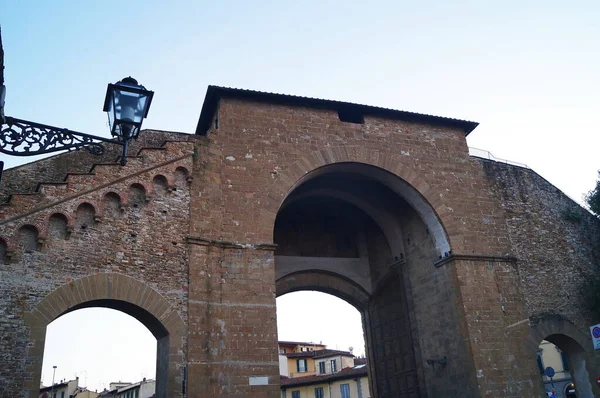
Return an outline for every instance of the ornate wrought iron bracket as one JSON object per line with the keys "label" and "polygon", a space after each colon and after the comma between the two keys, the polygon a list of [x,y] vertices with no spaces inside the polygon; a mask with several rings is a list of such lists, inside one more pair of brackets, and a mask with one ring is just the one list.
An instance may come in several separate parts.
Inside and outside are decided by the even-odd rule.
{"label": "ornate wrought iron bracket", "polygon": [[31,156],[67,150],[78,149],[82,148],[94,155],[102,155],[105,149],[102,143],[108,143],[121,146],[123,147],[123,154],[121,158],[121,165],[125,165],[126,161],[126,152],[128,143],[86,134],[65,129],[9,117],[5,117],[0,130],[0,152],[6,154],[14,156]]}

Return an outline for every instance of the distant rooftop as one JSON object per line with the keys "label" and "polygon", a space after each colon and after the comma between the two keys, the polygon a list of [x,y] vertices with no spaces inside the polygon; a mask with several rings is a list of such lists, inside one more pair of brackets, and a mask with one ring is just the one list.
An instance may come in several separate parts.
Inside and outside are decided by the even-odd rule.
{"label": "distant rooftop", "polygon": [[458,128],[463,129],[465,137],[478,126],[477,122],[398,110],[386,108],[339,101],[258,91],[209,85],[207,91],[196,130],[196,134],[206,136],[211,125],[220,99],[225,97],[230,98],[236,98],[260,102],[332,110],[346,113],[350,112],[359,114],[363,116],[373,116],[405,121]]}
{"label": "distant rooftop", "polygon": [[327,349],[322,349],[324,350],[306,351],[293,353],[289,353],[283,354],[289,358],[321,358],[340,355],[343,356],[349,356],[354,357],[354,355],[348,351],[344,351]]}
{"label": "distant rooftop", "polygon": [[308,346],[320,346],[325,347],[326,345],[319,343],[308,342],[288,341],[278,341],[279,346],[280,345],[289,346],[303,345]]}

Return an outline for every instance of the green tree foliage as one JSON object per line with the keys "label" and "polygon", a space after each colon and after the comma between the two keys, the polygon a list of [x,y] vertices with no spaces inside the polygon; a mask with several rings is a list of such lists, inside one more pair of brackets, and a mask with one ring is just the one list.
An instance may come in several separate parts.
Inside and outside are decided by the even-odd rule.
{"label": "green tree foliage", "polygon": [[585,199],[591,211],[595,214],[600,217],[600,170],[599,173],[599,178],[594,189],[588,193]]}
{"label": "green tree foliage", "polygon": [[[597,260],[589,274],[580,286],[580,290],[582,297],[584,306],[588,311],[592,317],[595,323],[600,322],[600,264]],[[600,170],[599,172],[599,178],[596,183],[596,187],[586,195],[585,200],[589,208],[596,216],[600,217]],[[600,257],[600,236],[594,237],[595,245],[593,251],[594,258],[599,259]]]}

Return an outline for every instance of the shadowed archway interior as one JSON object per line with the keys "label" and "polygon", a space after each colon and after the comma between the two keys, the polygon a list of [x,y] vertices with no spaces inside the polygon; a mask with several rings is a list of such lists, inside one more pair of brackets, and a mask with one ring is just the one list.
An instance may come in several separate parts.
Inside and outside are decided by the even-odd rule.
{"label": "shadowed archway interior", "polygon": [[[332,294],[345,300],[361,311],[365,335],[372,396],[382,397],[419,397],[425,390],[424,369],[420,342],[433,337],[419,328],[420,323],[426,328],[424,303],[418,297],[426,294],[427,275],[444,250],[450,251],[444,230],[433,210],[415,190],[399,178],[382,169],[358,163],[346,163],[325,166],[310,173],[297,183],[280,208],[275,222],[274,241],[277,245],[275,260],[278,295],[300,290],[316,290]],[[416,296],[413,292],[415,283],[419,289]]]}

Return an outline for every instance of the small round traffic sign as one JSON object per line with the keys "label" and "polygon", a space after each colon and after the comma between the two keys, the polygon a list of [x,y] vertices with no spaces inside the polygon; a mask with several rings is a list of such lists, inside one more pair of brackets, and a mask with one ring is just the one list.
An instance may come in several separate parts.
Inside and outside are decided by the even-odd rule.
{"label": "small round traffic sign", "polygon": [[596,338],[600,338],[600,327],[596,326],[592,329],[592,335]]}
{"label": "small round traffic sign", "polygon": [[600,376],[598,376],[596,381],[599,386],[600,384]]}
{"label": "small round traffic sign", "polygon": [[546,376],[550,377],[551,378],[555,375],[555,371],[552,367],[548,366],[550,367],[546,367],[544,372]]}

